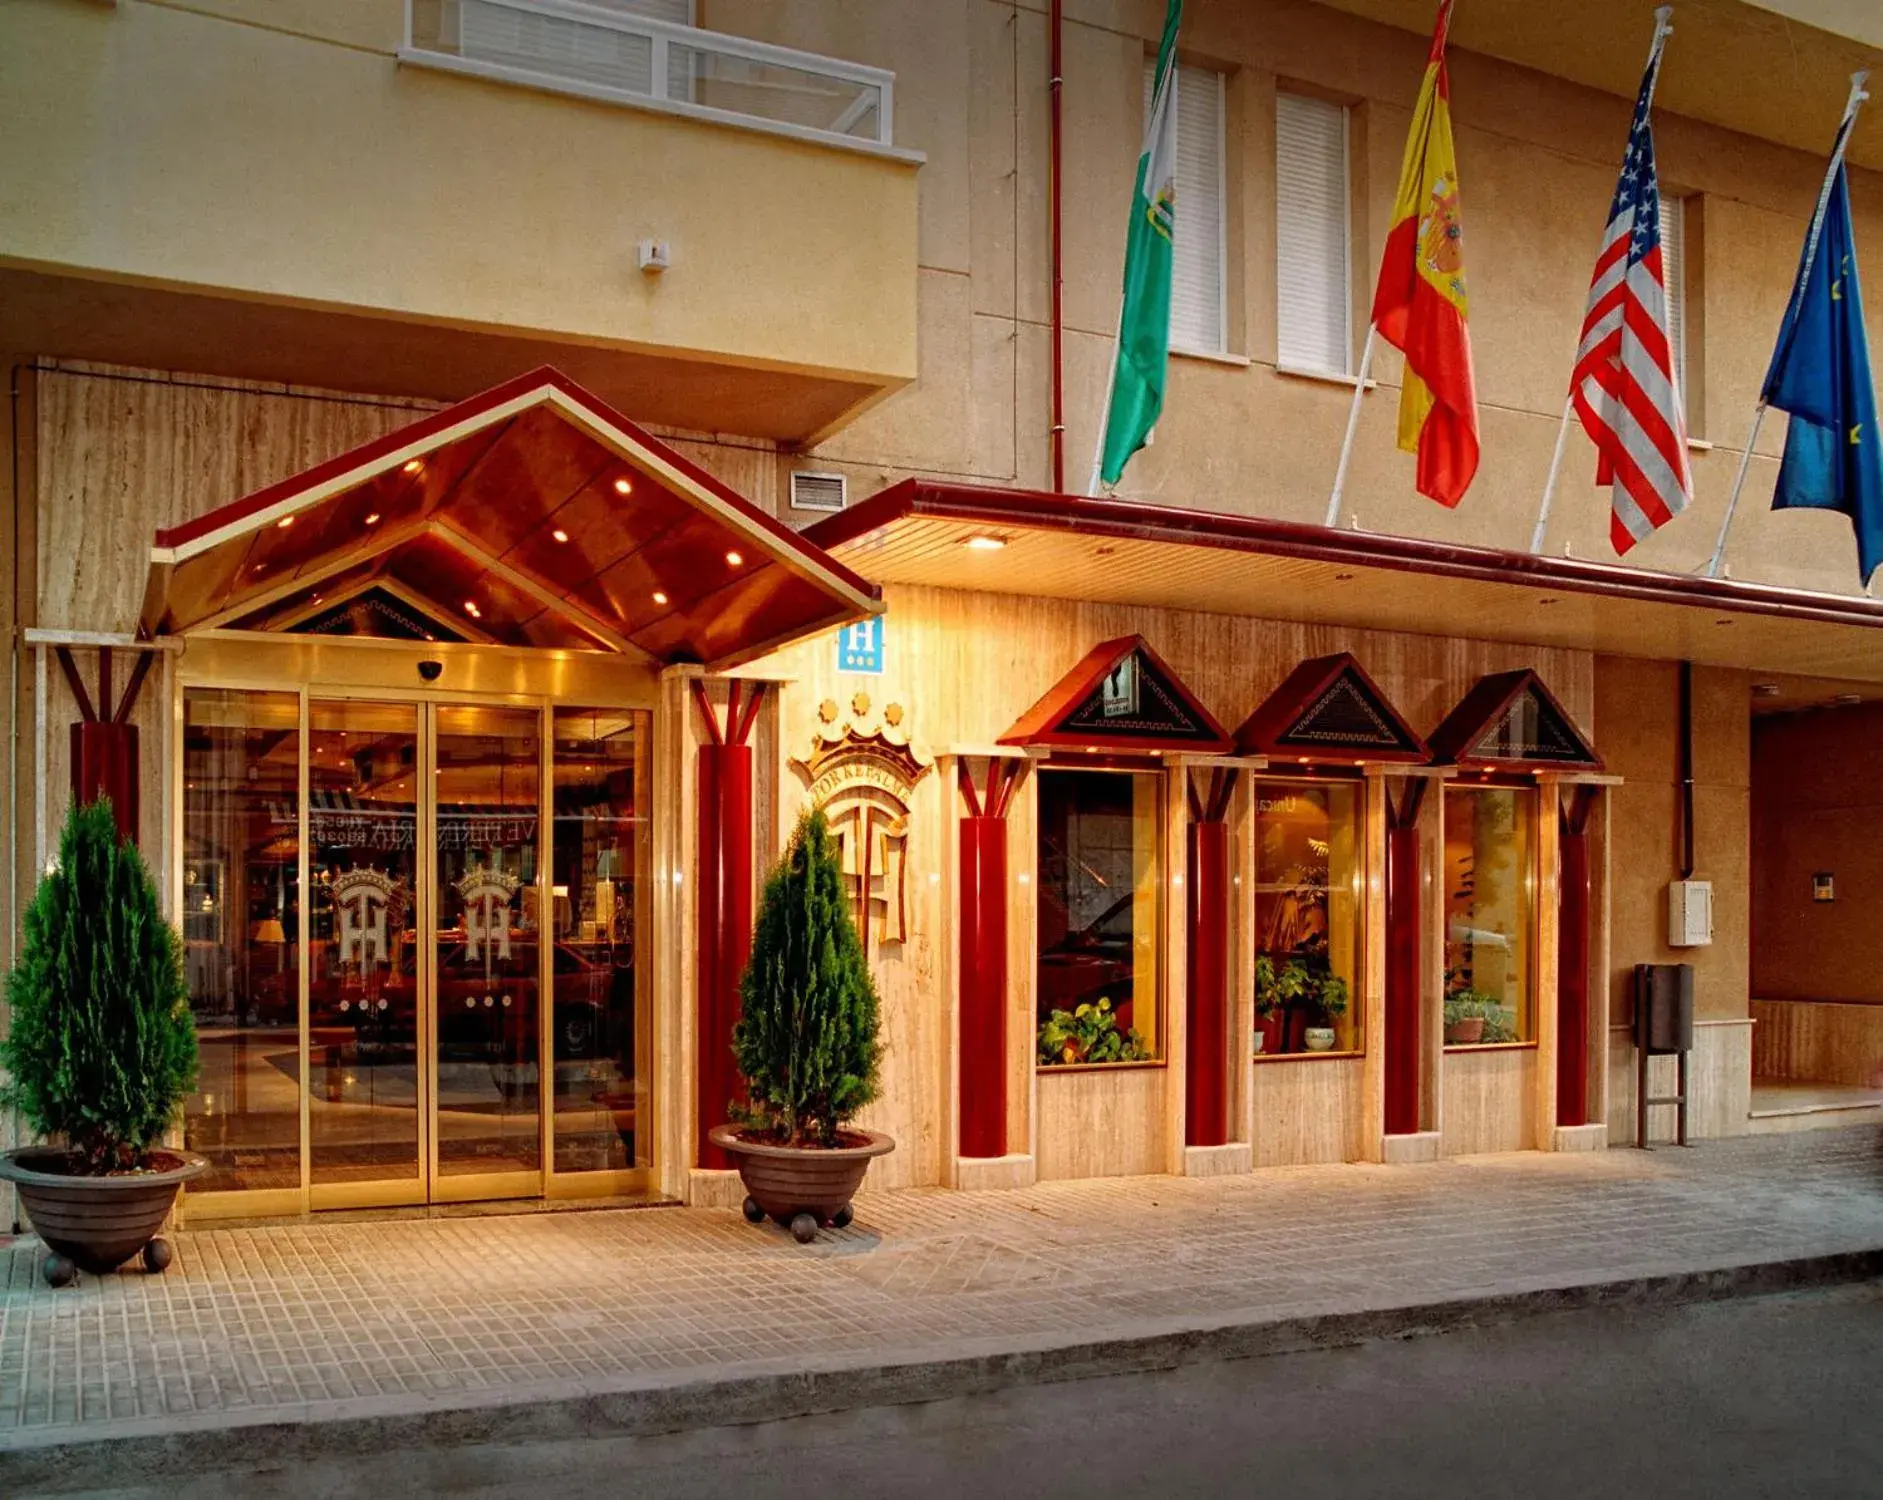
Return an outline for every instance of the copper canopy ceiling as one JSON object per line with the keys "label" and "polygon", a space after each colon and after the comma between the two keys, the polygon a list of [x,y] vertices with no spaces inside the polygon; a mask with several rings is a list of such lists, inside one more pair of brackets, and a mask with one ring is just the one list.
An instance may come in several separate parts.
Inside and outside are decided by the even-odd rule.
{"label": "copper canopy ceiling", "polygon": [[484,641],[508,646],[609,650],[671,663],[729,667],[803,636],[880,611],[878,590],[559,373],[544,367],[156,536],[141,625],[152,635],[221,628]]}

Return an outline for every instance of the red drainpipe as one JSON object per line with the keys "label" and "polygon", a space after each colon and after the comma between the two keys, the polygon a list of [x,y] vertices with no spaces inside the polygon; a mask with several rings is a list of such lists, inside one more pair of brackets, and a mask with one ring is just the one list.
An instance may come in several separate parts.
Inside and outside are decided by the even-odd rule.
{"label": "red drainpipe", "polygon": [[1063,367],[1063,284],[1061,183],[1062,107],[1062,0],[1051,0],[1049,15],[1049,193],[1051,284],[1051,437],[1052,489],[1059,494],[1065,491]]}

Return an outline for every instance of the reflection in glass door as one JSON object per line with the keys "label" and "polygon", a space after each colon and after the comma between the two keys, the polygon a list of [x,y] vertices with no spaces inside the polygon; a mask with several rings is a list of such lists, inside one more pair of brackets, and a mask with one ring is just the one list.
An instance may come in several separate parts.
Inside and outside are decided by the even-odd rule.
{"label": "reflection in glass door", "polygon": [[309,706],[307,761],[309,870],[312,893],[309,912],[308,1051],[310,1179],[314,1186],[349,1184],[350,1192],[325,1196],[363,1202],[423,1201],[420,1062],[421,1006],[417,940],[421,889],[419,711],[411,704],[314,700]]}
{"label": "reflection in glass door", "polygon": [[532,709],[440,705],[433,710],[435,781],[434,947],[436,1136],[434,1198],[462,1196],[451,1180],[478,1177],[484,1181],[455,1185],[478,1197],[540,1191],[542,1099],[539,996],[544,894],[539,849],[543,773],[540,713]]}

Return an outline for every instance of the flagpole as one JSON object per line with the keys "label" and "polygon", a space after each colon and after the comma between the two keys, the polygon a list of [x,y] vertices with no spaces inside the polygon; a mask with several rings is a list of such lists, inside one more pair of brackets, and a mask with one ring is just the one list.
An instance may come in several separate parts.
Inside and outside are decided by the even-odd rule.
{"label": "flagpole", "polygon": [[1376,339],[1376,327],[1370,322],[1361,355],[1354,392],[1324,524],[1331,528],[1338,523],[1352,449]]}
{"label": "flagpole", "polygon": [[1566,399],[1530,548],[1532,554],[1539,554],[1543,551],[1554,495],[1564,451],[1567,433],[1573,416],[1573,395]]}
{"label": "flagpole", "polygon": [[1085,493],[1088,498],[1098,496],[1104,452],[1109,428],[1112,401],[1116,391],[1118,358],[1121,346],[1125,296],[1121,290],[1109,365],[1109,373],[1101,408],[1101,414],[1090,479]]}
{"label": "flagpole", "polygon": [[[1826,172],[1808,233],[1804,256],[1791,302],[1781,323],[1781,337],[1809,280],[1814,264],[1823,222],[1836,175],[1844,160],[1851,131],[1850,126],[1861,106],[1870,96],[1864,87],[1870,72],[1865,69],[1852,73],[1850,92],[1840,124],[1837,141]],[[1706,571],[1707,578],[1718,577],[1758,433],[1768,404],[1762,392],[1741,457],[1717,541]]]}

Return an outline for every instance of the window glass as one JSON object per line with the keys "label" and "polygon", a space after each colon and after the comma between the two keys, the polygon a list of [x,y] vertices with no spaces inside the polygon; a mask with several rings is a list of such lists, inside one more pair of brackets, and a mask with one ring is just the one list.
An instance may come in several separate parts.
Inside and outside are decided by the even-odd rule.
{"label": "window glass", "polygon": [[[1209,67],[1177,64],[1177,130],[1173,229],[1170,343],[1176,349],[1220,354],[1227,348],[1225,288],[1224,135],[1225,74]],[[1143,89],[1143,112],[1148,122],[1155,79],[1155,57],[1146,59]]]}
{"label": "window glass", "polygon": [[1531,1041],[1533,1033],[1535,792],[1527,788],[1449,788],[1444,798],[1444,872],[1446,899],[1445,1041],[1449,1045],[1477,1045]]}
{"label": "window glass", "polygon": [[1660,223],[1665,289],[1667,301],[1669,344],[1679,403],[1690,433],[1693,427],[1693,409],[1688,399],[1686,242],[1687,238],[1687,201],[1682,197],[1664,194],[1660,198]]}
{"label": "window glass", "polygon": [[198,1033],[199,1070],[196,1088],[185,1104],[185,1144],[210,1159],[212,1171],[196,1185],[204,1191],[301,1188],[299,989],[299,703],[297,695],[192,688],[185,692],[182,924],[187,982]]}
{"label": "window glass", "polygon": [[1277,231],[1277,363],[1298,370],[1341,375],[1351,374],[1351,292],[1348,110],[1342,105],[1286,92],[1277,95],[1276,227]]}
{"label": "window glass", "polygon": [[1363,787],[1357,783],[1260,780],[1256,782],[1256,838],[1254,912],[1256,952],[1255,1047],[1259,1054],[1361,1051],[1363,1033],[1360,1012],[1363,904]]}
{"label": "window glass", "polygon": [[645,801],[650,719],[643,711],[559,709],[554,714],[554,1028],[553,1135],[556,1172],[628,1169],[650,1164],[651,1030],[647,1013],[648,992],[637,963],[651,895],[651,840]]}
{"label": "window glass", "polygon": [[1043,1066],[1142,1061],[1159,1056],[1159,949],[1162,776],[1154,772],[1091,771],[1046,767],[1038,779],[1037,934],[1038,1059]]}

